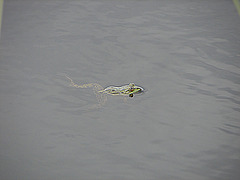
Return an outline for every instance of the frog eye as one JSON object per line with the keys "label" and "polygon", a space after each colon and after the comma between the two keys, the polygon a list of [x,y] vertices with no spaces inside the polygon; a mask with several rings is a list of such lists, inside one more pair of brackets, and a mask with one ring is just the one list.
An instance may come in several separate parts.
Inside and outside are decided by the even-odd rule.
{"label": "frog eye", "polygon": [[134,83],[130,83],[129,86],[132,87],[136,85]]}
{"label": "frog eye", "polygon": [[133,97],[133,94],[129,94],[129,97]]}

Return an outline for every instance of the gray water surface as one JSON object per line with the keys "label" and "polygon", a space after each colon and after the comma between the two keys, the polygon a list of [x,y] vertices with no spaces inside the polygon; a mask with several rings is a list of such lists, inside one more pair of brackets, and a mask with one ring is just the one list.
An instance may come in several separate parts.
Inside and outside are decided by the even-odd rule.
{"label": "gray water surface", "polygon": [[[98,1],[56,0],[43,1],[33,0],[6,0],[4,6],[2,30],[0,47],[0,179],[7,180],[23,179],[28,180],[171,180],[236,180],[240,179],[240,28],[240,19],[232,1],[221,0],[201,1],[196,0],[128,1],[102,0]],[[125,99],[121,97],[109,96],[107,101],[101,108],[96,108],[97,100],[91,88],[85,89],[71,87],[64,74],[68,74],[77,84],[90,83],[97,83],[105,87],[112,85],[122,85],[133,82],[147,89],[145,94]]]}

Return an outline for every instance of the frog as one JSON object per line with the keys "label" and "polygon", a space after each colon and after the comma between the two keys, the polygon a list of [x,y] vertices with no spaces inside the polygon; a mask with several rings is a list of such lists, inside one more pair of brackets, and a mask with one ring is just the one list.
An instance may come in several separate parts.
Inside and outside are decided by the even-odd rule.
{"label": "frog", "polygon": [[74,82],[69,76],[65,75],[65,76],[69,81],[70,79],[70,85],[71,87],[80,88],[93,88],[94,94],[95,94],[99,104],[102,105],[107,101],[107,95],[118,96],[131,97],[131,98],[135,96],[133,95],[145,93],[144,92],[144,88],[139,86],[135,85],[135,83],[130,83],[126,85],[118,86],[109,86],[105,88],[104,88],[100,85],[96,83],[91,83],[79,85]]}
{"label": "frog", "polygon": [[105,93],[110,95],[114,95],[125,96],[133,97],[134,94],[138,94],[143,93],[144,89],[142,87],[138,86],[133,83],[129,83],[129,84],[121,86],[110,86],[105,88],[105,89],[98,91],[100,93]]}

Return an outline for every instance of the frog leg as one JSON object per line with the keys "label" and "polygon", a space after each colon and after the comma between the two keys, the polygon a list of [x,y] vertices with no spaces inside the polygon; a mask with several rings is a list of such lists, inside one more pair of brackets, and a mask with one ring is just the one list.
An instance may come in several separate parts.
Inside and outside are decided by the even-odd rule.
{"label": "frog leg", "polygon": [[103,89],[104,88],[100,85],[96,83],[92,83],[79,85],[75,83],[74,82],[69,76],[65,75],[66,78],[70,80],[70,85],[71,87],[80,88],[89,88],[93,87],[94,94],[95,94],[99,104],[101,106],[107,101],[107,97],[105,93],[101,93],[101,92]]}
{"label": "frog leg", "polygon": [[66,75],[64,76],[71,81],[70,85],[71,87],[80,88],[88,88],[93,87],[97,85],[101,87],[101,86],[95,83],[92,83],[79,85],[75,83],[74,83],[72,79]]}
{"label": "frog leg", "polygon": [[107,96],[106,93],[102,92],[103,88],[101,85],[95,83],[95,85],[93,89],[94,93],[95,94],[98,101],[98,102],[101,106],[105,104],[107,100]]}

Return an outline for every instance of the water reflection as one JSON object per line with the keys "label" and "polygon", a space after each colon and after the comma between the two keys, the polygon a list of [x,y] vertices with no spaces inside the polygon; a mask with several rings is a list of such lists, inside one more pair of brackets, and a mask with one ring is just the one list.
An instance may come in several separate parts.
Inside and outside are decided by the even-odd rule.
{"label": "water reflection", "polygon": [[[239,18],[231,1],[205,2],[185,0],[181,1],[90,1],[86,2],[78,1],[14,1],[5,2],[2,35],[0,49],[0,95],[1,101],[0,142],[1,168],[0,179],[143,179],[153,180],[158,179],[239,179],[239,132],[240,128],[239,115],[240,110],[239,31]],[[105,87],[133,82],[146,88],[147,93],[125,100],[117,96],[109,96],[107,102],[101,108],[92,108],[97,102],[92,90],[69,87],[69,81],[59,74],[68,74],[80,84],[97,83]],[[16,170],[9,174],[11,169]]]}

